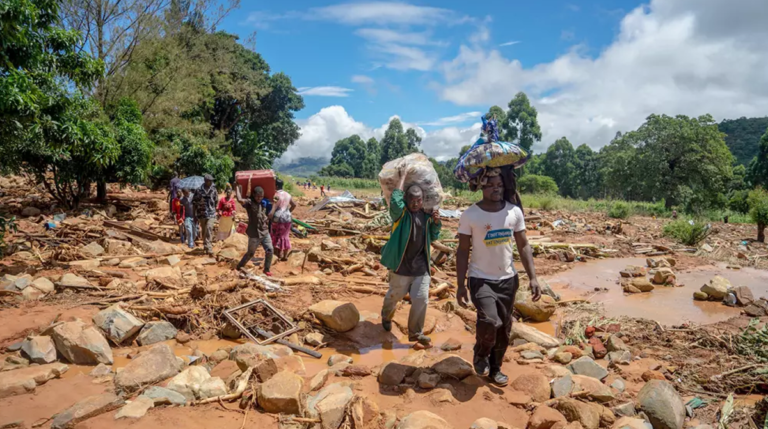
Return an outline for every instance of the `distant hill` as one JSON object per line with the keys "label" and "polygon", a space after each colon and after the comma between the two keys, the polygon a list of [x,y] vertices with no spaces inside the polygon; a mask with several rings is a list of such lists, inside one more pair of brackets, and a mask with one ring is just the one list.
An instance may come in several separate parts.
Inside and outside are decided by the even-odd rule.
{"label": "distant hill", "polygon": [[758,154],[759,141],[768,128],[768,117],[758,118],[743,118],[731,120],[723,120],[718,126],[720,131],[726,134],[725,141],[731,152],[740,164],[747,165]]}
{"label": "distant hill", "polygon": [[274,169],[283,174],[300,177],[307,177],[317,173],[322,168],[329,164],[329,160],[322,158],[310,158],[301,158],[291,163],[287,164],[275,163]]}

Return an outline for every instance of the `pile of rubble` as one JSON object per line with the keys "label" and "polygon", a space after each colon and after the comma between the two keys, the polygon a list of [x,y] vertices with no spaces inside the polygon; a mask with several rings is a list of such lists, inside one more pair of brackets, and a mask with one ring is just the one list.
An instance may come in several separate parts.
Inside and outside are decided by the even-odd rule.
{"label": "pile of rubble", "polygon": [[678,285],[676,281],[676,277],[672,269],[676,264],[676,259],[669,257],[664,258],[646,258],[647,267],[633,266],[629,266],[620,272],[621,279],[620,283],[624,292],[630,294],[646,292],[650,292],[654,290],[655,286],[680,287],[684,285]]}

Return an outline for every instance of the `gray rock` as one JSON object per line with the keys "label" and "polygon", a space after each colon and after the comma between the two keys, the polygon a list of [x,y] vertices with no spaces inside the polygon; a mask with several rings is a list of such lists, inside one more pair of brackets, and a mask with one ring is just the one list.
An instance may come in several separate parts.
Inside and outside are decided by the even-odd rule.
{"label": "gray rock", "polygon": [[612,409],[615,415],[625,417],[634,417],[637,413],[633,402],[628,402],[626,403],[620,404],[616,406]]}
{"label": "gray rock", "polygon": [[74,428],[78,423],[96,416],[116,409],[124,404],[124,400],[113,393],[106,393],[99,395],[89,396],[75,403],[75,404],[53,416],[52,429],[67,429]]}
{"label": "gray rock", "polygon": [[625,344],[623,340],[616,335],[611,335],[604,344],[608,352],[625,351],[629,351],[629,347]]}
{"label": "gray rock", "polygon": [[101,256],[105,251],[103,247],[94,241],[85,246],[81,248],[81,251],[87,256],[94,258]]}
{"label": "gray rock", "polygon": [[304,342],[308,345],[315,347],[322,345],[324,341],[323,340],[323,334],[314,332],[307,334],[304,338]]}
{"label": "gray rock", "polygon": [[408,374],[413,372],[415,368],[411,366],[392,361],[390,361],[383,366],[379,371],[378,380],[380,384],[384,385],[395,386],[400,384]]}
{"label": "gray rock", "polygon": [[66,273],[60,278],[59,284],[70,286],[92,286],[88,280],[83,277],[76,275],[72,273]]}
{"label": "gray rock", "polygon": [[613,424],[612,429],[654,429],[650,423],[644,420],[639,418],[629,417],[621,417]]}
{"label": "gray rock", "polygon": [[172,378],[168,383],[166,387],[183,395],[189,400],[193,400],[196,398],[200,398],[200,390],[203,383],[211,377],[208,371],[204,368],[200,366],[191,366]]}
{"label": "gray rock", "polygon": [[235,346],[230,353],[230,359],[236,362],[240,370],[245,371],[250,367],[256,367],[263,361],[270,358],[277,359],[279,356],[274,352],[272,348],[266,346],[262,346],[252,343],[248,343],[236,346]]}
{"label": "gray rock", "polygon": [[730,282],[726,279],[720,276],[716,276],[710,280],[710,283],[706,284],[701,287],[701,291],[705,293],[712,299],[718,300],[722,300],[728,293],[728,291],[731,286]]}
{"label": "gray rock", "polygon": [[140,345],[145,346],[169,340],[175,338],[178,332],[176,328],[169,322],[165,321],[152,321],[154,322],[149,322],[144,325],[139,334],[137,340]]}
{"label": "gray rock", "polygon": [[209,361],[211,361],[217,364],[229,358],[229,351],[228,351],[224,349],[219,349],[209,356]]}
{"label": "gray rock", "polygon": [[611,362],[617,364],[628,365],[631,361],[631,353],[628,351],[615,351],[607,353],[609,354],[605,357]]}
{"label": "gray rock", "polygon": [[53,364],[40,365],[9,371],[0,372],[0,399],[11,396],[23,394],[35,391],[36,386],[46,383],[48,380],[59,377],[69,369],[67,365],[60,363],[51,363]]}
{"label": "gray rock", "polygon": [[221,378],[217,377],[211,377],[203,382],[200,387],[199,392],[199,398],[204,399],[216,397],[228,394],[226,386],[224,382]]}
{"label": "gray rock", "polygon": [[91,377],[96,377],[96,378],[110,375],[113,373],[112,368],[102,363],[101,363],[95,367],[89,374]]}
{"label": "gray rock", "polygon": [[550,348],[559,346],[560,344],[559,340],[533,327],[520,323],[513,323],[511,335],[511,339],[522,339],[526,341],[535,343],[545,348]]}
{"label": "gray rock", "polygon": [[3,289],[10,291],[22,291],[30,285],[32,281],[30,276],[25,276],[23,277],[15,278],[6,285]]}
{"label": "gray rock", "polygon": [[8,352],[12,352],[19,351],[21,348],[23,344],[23,342],[16,342],[18,343],[14,343],[8,346],[6,349]]}
{"label": "gray rock", "polygon": [[527,351],[522,351],[520,354],[522,358],[527,360],[534,359],[542,359],[545,357],[539,351],[531,350],[525,350]]}
{"label": "gray rock", "polygon": [[95,365],[99,363],[109,364],[113,364],[113,356],[112,351],[107,341],[99,330],[92,326],[87,325],[81,321],[66,322],[57,326],[52,329],[51,336],[59,353],[71,363],[85,365]]}
{"label": "gray rock", "polygon": [[553,397],[556,398],[567,396],[573,391],[573,387],[574,385],[572,377],[569,375],[554,380],[552,384],[552,389]]}
{"label": "gray rock", "polygon": [[46,294],[52,293],[55,289],[55,285],[48,279],[44,277],[39,277],[32,282],[30,286],[31,286],[40,291]]}
{"label": "gray rock", "polygon": [[187,399],[181,394],[172,390],[163,387],[155,386],[150,386],[140,395],[152,399],[155,403],[160,402],[164,399],[168,399],[172,404],[177,405],[183,406],[187,403]]}
{"label": "gray rock", "polygon": [[474,373],[474,369],[471,363],[457,355],[446,355],[441,360],[432,365],[431,369],[435,372],[443,376],[452,377],[456,379],[461,380]]}
{"label": "gray rock", "polygon": [[122,407],[116,414],[114,418],[117,420],[123,418],[128,418],[137,419],[143,417],[149,409],[154,407],[154,402],[151,398],[140,396],[139,397]]}
{"label": "gray rock", "polygon": [[324,386],[328,379],[330,374],[330,370],[326,369],[319,372],[311,379],[309,387],[310,392],[320,389]]}
{"label": "gray rock", "polygon": [[52,363],[56,361],[57,354],[54,342],[51,337],[45,336],[35,336],[27,338],[24,342],[21,348],[22,353],[31,363],[43,364]]}
{"label": "gray rock", "polygon": [[325,300],[312,305],[309,309],[324,325],[338,332],[346,332],[352,330],[359,323],[360,316],[359,312],[354,304],[347,302],[329,300]]}
{"label": "gray rock", "polygon": [[660,380],[649,380],[641,390],[637,397],[637,402],[639,409],[643,411],[648,417],[654,429],[682,429],[686,415],[685,406],[679,395],[674,388],[669,382]]}
{"label": "gray rock", "polygon": [[611,387],[617,390],[618,392],[622,393],[626,390],[626,385],[624,380],[620,378],[618,378],[612,382],[610,386]]}
{"label": "gray rock", "polygon": [[434,389],[437,385],[440,382],[441,378],[439,374],[432,374],[423,372],[418,376],[417,382],[420,388],[425,389]]}
{"label": "gray rock", "polygon": [[129,362],[115,377],[115,384],[118,389],[131,392],[148,385],[151,385],[174,376],[179,373],[181,368],[171,348],[165,344],[159,344],[146,351],[142,352],[134,359]]}
{"label": "gray rock", "polygon": [[470,427],[470,429],[498,429],[499,425],[497,421],[487,418],[478,418]]}
{"label": "gray rock", "polygon": [[298,415],[301,411],[301,394],[303,387],[303,380],[300,376],[286,371],[281,371],[267,381],[259,386],[258,399],[258,403],[266,412],[276,414],[284,413]]}
{"label": "gray rock", "polygon": [[25,217],[31,217],[38,216],[41,214],[41,210],[35,207],[31,206],[27,206],[22,210],[21,215]]}
{"label": "gray rock", "polygon": [[595,362],[591,357],[584,356],[572,362],[566,367],[573,373],[579,375],[583,375],[595,378],[599,380],[603,379],[608,375],[608,371]]}
{"label": "gray rock", "polygon": [[97,313],[93,318],[94,324],[104,332],[108,338],[117,344],[121,344],[124,341],[132,337],[141,330],[144,325],[142,321],[124,310],[118,305],[114,305]]}
{"label": "gray rock", "polygon": [[307,413],[312,418],[320,418],[322,429],[338,429],[346,413],[347,406],[354,396],[353,392],[350,387],[338,383],[334,383],[320,390],[316,395],[308,397],[307,402]]}

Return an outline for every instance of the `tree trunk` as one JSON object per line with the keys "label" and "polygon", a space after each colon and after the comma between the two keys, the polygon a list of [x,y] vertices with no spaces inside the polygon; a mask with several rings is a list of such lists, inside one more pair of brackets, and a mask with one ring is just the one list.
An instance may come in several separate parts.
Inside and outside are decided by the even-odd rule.
{"label": "tree trunk", "polygon": [[758,230],[757,241],[760,242],[765,242],[765,229],[766,225],[758,222],[757,226]]}
{"label": "tree trunk", "polygon": [[97,199],[100,204],[106,204],[107,200],[107,185],[106,181],[100,179],[97,183]]}

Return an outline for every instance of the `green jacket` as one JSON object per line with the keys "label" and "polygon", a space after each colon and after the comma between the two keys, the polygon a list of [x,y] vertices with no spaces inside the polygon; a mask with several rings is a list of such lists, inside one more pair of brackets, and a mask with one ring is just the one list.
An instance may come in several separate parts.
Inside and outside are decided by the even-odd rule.
{"label": "green jacket", "polygon": [[[403,190],[394,190],[391,196],[391,200],[389,204],[389,212],[393,222],[388,242],[382,249],[381,256],[381,263],[391,271],[396,271],[400,266],[411,234],[412,222],[412,216],[405,203]],[[426,228],[426,240],[425,251],[429,267],[431,260],[430,254],[431,242],[437,240],[439,236],[441,228],[441,223],[434,223],[431,217],[428,217]]]}

